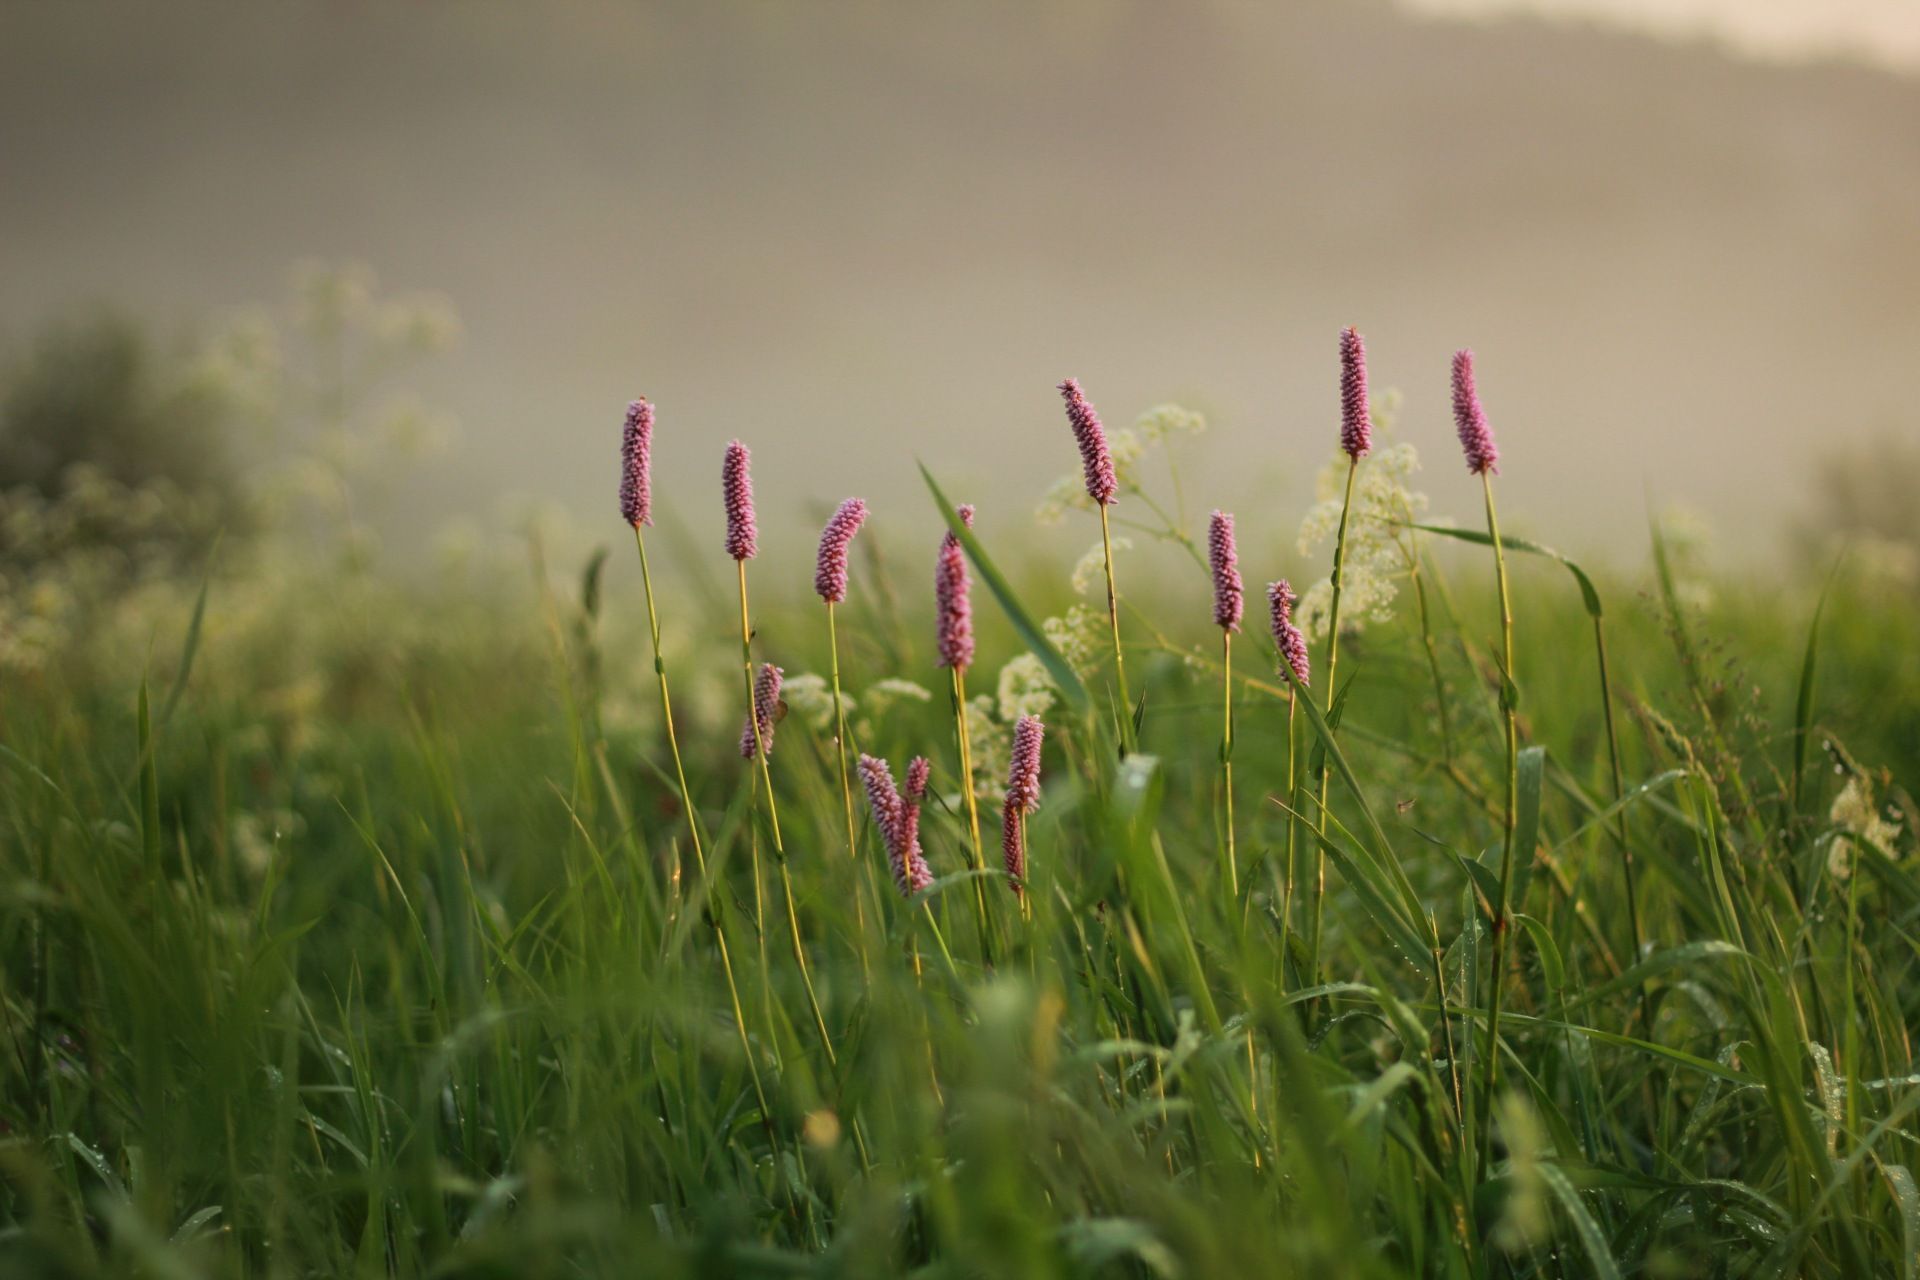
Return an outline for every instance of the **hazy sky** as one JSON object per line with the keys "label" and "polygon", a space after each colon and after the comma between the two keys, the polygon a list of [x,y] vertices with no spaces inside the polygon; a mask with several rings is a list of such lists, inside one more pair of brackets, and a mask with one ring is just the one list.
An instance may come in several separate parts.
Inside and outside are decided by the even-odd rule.
{"label": "hazy sky", "polygon": [[1351,322],[1368,334],[1376,387],[1405,391],[1404,435],[1422,447],[1436,511],[1473,519],[1478,502],[1453,446],[1445,385],[1451,350],[1472,344],[1503,455],[1510,521],[1570,548],[1643,550],[1646,496],[1702,508],[1735,553],[1763,554],[1800,506],[1821,453],[1916,430],[1912,381],[1920,342],[1920,79],[1854,63],[1775,64],[1566,23],[1418,19],[1382,0],[891,3],[461,3],[61,4],[0,0],[0,328],[15,335],[91,299],[115,299],[172,323],[280,295],[290,263],[306,257],[363,259],[393,286],[444,290],[462,310],[468,342],[427,388],[464,423],[465,444],[405,495],[410,510],[494,519],[507,492],[563,505],[586,524],[609,519],[619,411],[637,393],[660,405],[660,493],[708,532],[720,447],[735,434],[754,444],[764,509],[797,534],[777,545],[804,560],[817,510],[852,492],[901,525],[929,518],[912,462],[922,457],[979,502],[991,537],[1026,537],[1032,501],[1075,461],[1052,384],[1075,374],[1114,424],[1168,398],[1207,408],[1219,428],[1195,463],[1192,505],[1236,507],[1247,543],[1285,546],[1337,427],[1335,334]]}
{"label": "hazy sky", "polygon": [[1852,57],[1906,70],[1920,70],[1920,4],[1912,0],[1402,0],[1411,10],[1462,18],[1519,14],[1599,21],[1672,37],[1713,39],[1750,56],[1790,60],[1824,56]]}

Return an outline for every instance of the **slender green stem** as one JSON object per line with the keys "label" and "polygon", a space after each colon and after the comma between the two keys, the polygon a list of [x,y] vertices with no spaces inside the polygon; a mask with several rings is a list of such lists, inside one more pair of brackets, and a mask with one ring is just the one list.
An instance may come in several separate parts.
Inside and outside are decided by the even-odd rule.
{"label": "slender green stem", "polygon": [[860,956],[863,972],[869,972],[864,886],[865,878],[859,865],[857,836],[848,762],[850,747],[841,683],[835,605],[830,599],[826,604],[830,649],[831,680],[835,711],[835,751],[841,786],[849,855],[855,880],[854,897]]}
{"label": "slender green stem", "polygon": [[1105,576],[1111,636],[1115,659],[1116,681],[1121,704],[1120,713],[1122,746],[1129,753],[1135,749],[1132,721],[1133,705],[1128,686],[1119,629],[1117,589],[1115,583],[1110,525],[1107,505],[1101,504],[1100,509]]}
{"label": "slender green stem", "polygon": [[[964,667],[951,667],[952,689],[963,795],[968,815],[970,870],[981,870],[985,866],[975,793],[970,734],[967,722],[967,702]],[[991,949],[989,937],[989,916],[986,902],[983,877],[975,877],[974,884],[983,957],[991,964]]]}
{"label": "slender green stem", "polygon": [[1234,805],[1232,763],[1233,745],[1233,713],[1231,651],[1232,631],[1223,627],[1223,737],[1222,752],[1225,811],[1225,845],[1230,901],[1237,901],[1239,896],[1234,824]]}
{"label": "slender green stem", "polygon": [[1483,1094],[1485,1125],[1482,1144],[1483,1166],[1491,1158],[1492,1114],[1499,1059],[1498,1034],[1505,973],[1507,940],[1511,932],[1510,899],[1513,864],[1516,856],[1515,841],[1517,783],[1517,724],[1513,693],[1513,622],[1504,552],[1499,533],[1490,475],[1483,472],[1482,477],[1489,536],[1493,545],[1502,627],[1502,687],[1500,700],[1503,711],[1506,763],[1503,845],[1499,883],[1499,895],[1493,927],[1494,941],[1489,980],[1485,1082]]}
{"label": "slender green stem", "polygon": [[[1620,851],[1632,945],[1632,952],[1629,966],[1639,963],[1644,955],[1644,933],[1639,911],[1634,862],[1630,845],[1621,754],[1612,703],[1609,669],[1602,619],[1595,615],[1593,622],[1604,726],[1607,739],[1614,803],[1621,806],[1615,817],[1615,832]],[[1643,982],[1640,989],[1642,1034],[1650,1040],[1653,1033],[1653,1017],[1649,991]]]}
{"label": "slender green stem", "polygon": [[667,672],[660,646],[660,632],[642,525],[634,528],[643,577],[643,586],[654,658],[654,667],[658,681],[666,734],[689,830],[689,836],[703,875],[705,868],[697,815],[685,774],[672,712]]}
{"label": "slender green stem", "polygon": [[686,780],[673,721],[667,673],[660,646],[660,630],[642,526],[635,525],[635,536],[642,569],[644,592],[666,730],[700,878],[706,893],[705,909],[711,921],[734,1016],[736,1028],[769,1141],[776,1153],[779,1148],[771,1111],[752,1045],[745,1028],[744,1014],[726,932],[723,907],[716,906],[699,833],[698,819]]}
{"label": "slender green stem", "polygon": [[737,560],[743,661],[745,676],[748,719],[761,781],[764,786],[770,830],[780,874],[790,930],[793,952],[823,1049],[830,1065],[837,1067],[837,1059],[818,999],[801,937],[793,891],[778,819],[776,799],[771,779],[769,752],[763,739],[755,702],[750,622],[745,559]]}
{"label": "slender green stem", "polygon": [[[1339,629],[1348,528],[1358,463],[1358,458],[1351,458],[1345,484],[1331,580],[1332,589],[1328,626],[1328,657],[1326,673],[1326,707],[1331,728],[1337,688],[1336,676],[1340,634]],[[1324,912],[1326,858],[1323,841],[1327,822],[1326,807],[1330,781],[1329,763],[1324,757],[1318,774],[1314,860],[1314,895],[1308,944],[1307,985],[1319,983]]]}
{"label": "slender green stem", "polygon": [[1293,914],[1296,895],[1298,810],[1299,804],[1296,753],[1295,715],[1297,710],[1296,693],[1289,691],[1286,727],[1286,770],[1288,803],[1286,847],[1285,880],[1281,912],[1282,920],[1282,974],[1284,979],[1294,926]]}

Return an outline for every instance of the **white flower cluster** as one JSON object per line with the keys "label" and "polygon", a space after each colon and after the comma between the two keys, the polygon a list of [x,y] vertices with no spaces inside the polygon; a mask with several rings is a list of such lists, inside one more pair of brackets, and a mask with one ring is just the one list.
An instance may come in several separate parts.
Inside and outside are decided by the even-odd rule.
{"label": "white flower cluster", "polygon": [[[1104,598],[1105,546],[1097,541],[1077,562],[1071,574],[1070,581],[1074,591],[1081,596],[1090,595],[1098,585]],[[1131,550],[1133,546],[1131,540],[1123,536],[1116,536],[1111,539],[1112,550],[1116,556],[1121,552]]]}
{"label": "white flower cluster", "polygon": [[[1356,473],[1347,525],[1342,596],[1342,623],[1353,628],[1390,619],[1400,579],[1411,568],[1413,551],[1405,525],[1418,520],[1428,508],[1427,495],[1409,488],[1407,480],[1420,467],[1417,450],[1409,443],[1400,443],[1381,448],[1364,460]],[[1349,464],[1346,454],[1337,451],[1316,478],[1316,502],[1300,525],[1298,547],[1303,555],[1338,537]],[[1330,622],[1332,583],[1330,575],[1309,586],[1302,596],[1295,616],[1308,635],[1324,639]]]}
{"label": "white flower cluster", "polygon": [[[791,710],[816,733],[833,734],[836,725],[834,695],[827,678],[813,673],[803,673],[787,678],[783,683],[781,696]],[[840,708],[850,718],[854,715],[857,704],[854,698],[843,691],[840,695]]]}
{"label": "white flower cluster", "polygon": [[1895,856],[1895,844],[1901,830],[1897,820],[1889,820],[1876,810],[1871,784],[1863,776],[1856,774],[1849,778],[1832,803],[1828,817],[1837,829],[1829,845],[1828,870],[1837,879],[1844,880],[1852,874],[1855,841],[1872,846],[1888,857]]}
{"label": "white flower cluster", "polygon": [[1055,686],[1043,663],[1033,653],[1021,653],[1008,661],[1000,670],[997,686],[997,701],[1000,718],[1010,724],[1027,715],[1043,717],[1056,701]]}
{"label": "white flower cluster", "polygon": [[1091,668],[1095,655],[1106,642],[1105,616],[1084,604],[1074,603],[1064,616],[1048,617],[1042,621],[1042,633],[1077,675],[1085,676]]}

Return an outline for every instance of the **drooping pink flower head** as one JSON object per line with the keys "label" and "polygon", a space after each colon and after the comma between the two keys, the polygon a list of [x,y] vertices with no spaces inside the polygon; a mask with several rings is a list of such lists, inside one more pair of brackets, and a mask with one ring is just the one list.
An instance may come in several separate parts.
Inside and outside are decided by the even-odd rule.
{"label": "drooping pink flower head", "polygon": [[1021,818],[1038,807],[1040,792],[1040,762],[1044,725],[1038,717],[1027,715],[1018,720],[1014,731],[1007,788],[1002,817],[1002,842],[1004,866],[1015,894],[1022,893],[1026,874],[1026,855]]}
{"label": "drooping pink flower head", "polygon": [[1092,500],[1103,507],[1116,501],[1117,477],[1104,428],[1094,408],[1086,398],[1076,379],[1068,378],[1057,387],[1066,402],[1067,416],[1082,458],[1086,490]]}
{"label": "drooping pink flower head", "polygon": [[726,448],[723,463],[722,482],[727,524],[725,546],[727,554],[736,561],[751,559],[757,552],[757,534],[752,485],[749,467],[751,453],[741,441],[733,440]]}
{"label": "drooping pink flower head", "polygon": [[1470,475],[1498,474],[1498,451],[1494,437],[1478,396],[1475,382],[1474,359],[1471,349],[1462,349],[1454,354],[1452,369],[1452,402],[1458,435]]}
{"label": "drooping pink flower head", "polygon": [[1308,650],[1304,636],[1292,620],[1292,607],[1296,599],[1287,580],[1283,579],[1270,584],[1268,588],[1272,635],[1280,656],[1291,670],[1303,688],[1311,686]]}
{"label": "drooping pink flower head", "polygon": [[773,747],[783,670],[769,663],[763,663],[754,684],[752,712],[743,729],[740,742],[740,754],[750,760],[755,757],[756,727],[759,743],[770,756]]}
{"label": "drooping pink flower head", "polygon": [[858,765],[876,827],[881,835],[897,887],[905,898],[928,887],[932,879],[918,841],[919,802],[927,782],[929,767],[924,758],[916,758],[908,768],[908,795],[903,796],[896,787],[890,769],[884,761],[862,753]]}
{"label": "drooping pink flower head", "polygon": [[1342,330],[1340,341],[1342,426],[1341,431],[1341,447],[1355,463],[1371,451],[1371,426],[1365,350],[1361,335],[1354,327]]}
{"label": "drooping pink flower head", "polygon": [[868,512],[867,504],[856,496],[842,502],[823,530],[818,549],[815,583],[816,591],[826,603],[837,604],[845,600],[848,589],[848,549],[851,541],[866,519]]}
{"label": "drooping pink flower head", "polygon": [[[935,583],[938,665],[964,671],[972,663],[975,648],[972,627],[970,596],[970,581],[963,549],[950,529],[943,537],[936,562]],[[975,510],[972,504],[963,504],[956,510],[963,524],[971,529]]]}
{"label": "drooping pink flower head", "polygon": [[1234,519],[1230,513],[1216,510],[1211,515],[1208,538],[1209,558],[1214,594],[1214,623],[1227,631],[1238,631],[1244,608],[1242,579],[1237,564]]}
{"label": "drooping pink flower head", "polygon": [[619,495],[621,515],[626,522],[635,527],[651,524],[650,447],[654,418],[653,406],[642,397],[631,402],[626,410],[621,449],[622,475]]}

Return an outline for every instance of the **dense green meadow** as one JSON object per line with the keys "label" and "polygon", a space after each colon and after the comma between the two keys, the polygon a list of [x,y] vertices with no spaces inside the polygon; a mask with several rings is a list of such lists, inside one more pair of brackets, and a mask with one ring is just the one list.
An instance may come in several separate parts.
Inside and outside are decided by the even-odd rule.
{"label": "dense green meadow", "polygon": [[[1511,540],[1512,674],[1505,671],[1493,550],[1428,524],[1401,444],[1359,462],[1357,499],[1343,505],[1339,454],[1325,511],[1239,513],[1247,605],[1227,680],[1206,565],[1205,518],[1145,478],[1199,423],[1163,409],[1116,438],[1130,551],[1113,563],[1133,716],[1118,700],[1102,560],[1073,571],[1022,552],[1032,513],[984,510],[966,544],[980,645],[967,682],[979,849],[971,832],[949,672],[936,665],[930,576],[946,518],[933,486],[876,503],[835,622],[850,744],[903,774],[912,755],[932,761],[919,835],[935,883],[903,897],[858,777],[843,791],[826,611],[808,580],[748,562],[753,659],[783,666],[787,693],[764,772],[738,751],[745,707],[736,565],[721,553],[720,493],[662,493],[647,546],[691,814],[667,742],[635,539],[609,503],[585,558],[529,535],[509,561],[384,571],[312,520],[198,551],[161,572],[17,573],[0,720],[0,1272],[67,1276],[390,1275],[1912,1276],[1920,1266],[1920,1140],[1912,782],[1920,765],[1920,607],[1859,564],[1751,578],[1716,577],[1660,529],[1592,577]],[[1023,712],[1047,724],[1024,894],[999,869],[1009,731]],[[1275,656],[1263,585],[1294,572],[1314,665],[1304,697]],[[1341,505],[1353,506],[1335,698],[1321,615]],[[22,634],[33,592],[65,592],[58,644]],[[1400,424],[1434,467],[1459,465],[1446,424]],[[1044,514],[1097,540],[1100,522],[1068,482]],[[759,542],[811,547],[818,528],[778,521]],[[1502,513],[1551,542],[1546,513]],[[683,448],[664,409],[655,450]],[[1052,471],[1076,462],[1064,422]],[[1477,536],[1482,510],[1443,513]]]}

